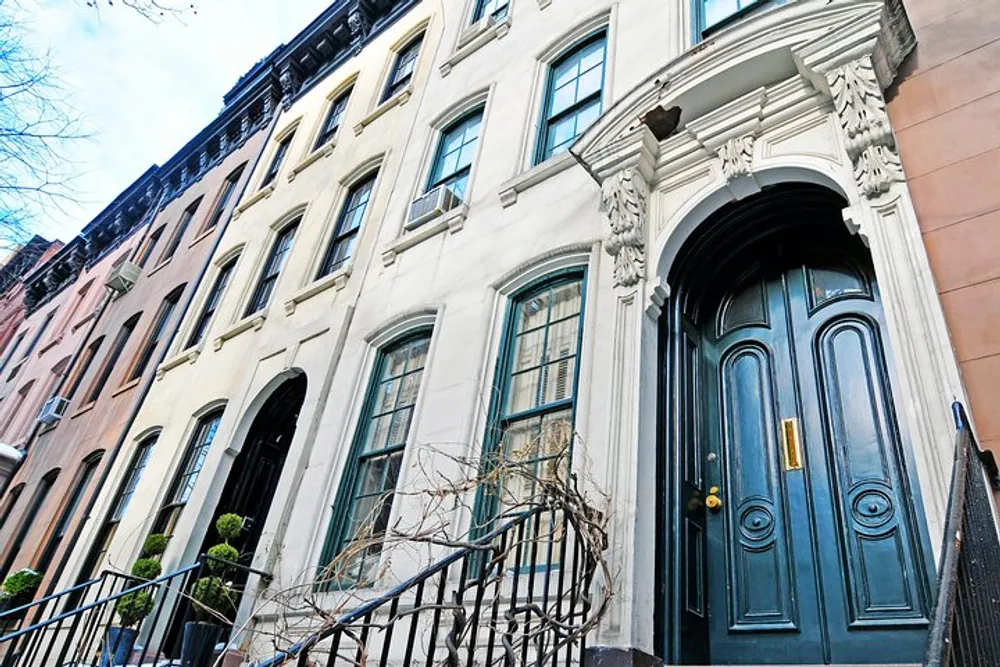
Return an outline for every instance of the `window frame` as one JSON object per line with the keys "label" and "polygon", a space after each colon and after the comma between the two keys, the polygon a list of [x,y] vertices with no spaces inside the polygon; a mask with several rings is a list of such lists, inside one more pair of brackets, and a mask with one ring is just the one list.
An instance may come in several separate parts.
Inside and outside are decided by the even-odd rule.
{"label": "window frame", "polygon": [[67,400],[71,401],[82,384],[84,378],[102,346],[106,336],[101,336],[89,344],[85,349],[72,380],[69,386],[69,390],[64,397]]}
{"label": "window frame", "polygon": [[[354,83],[352,82],[343,87],[332,97],[329,103],[313,147],[313,152],[320,149],[331,142],[337,135],[343,123],[354,87]],[[337,121],[336,125],[330,129],[330,125],[336,115]]]}
{"label": "window frame", "polygon": [[[502,446],[507,424],[570,408],[571,422],[575,433],[585,329],[587,295],[589,272],[587,266],[574,266],[554,271],[530,282],[510,294],[506,304],[492,385],[497,388],[491,399],[486,422],[481,459],[485,461]],[[571,397],[518,412],[508,413],[507,406],[513,368],[519,306],[544,290],[548,290],[579,281],[581,293],[578,317],[576,360],[572,381],[573,389]],[[498,517],[495,495],[488,499],[481,489],[477,492],[473,507],[473,535],[479,535],[489,531]],[[547,320],[546,330],[552,323]]]}
{"label": "window frame", "polygon": [[[465,182],[459,199],[463,202],[468,201],[468,187],[471,182],[473,170],[476,164],[486,116],[486,106],[484,102],[474,106],[460,115],[445,126],[437,134],[435,148],[423,194],[427,194],[435,188],[444,185],[451,185],[464,177]],[[445,176],[437,174],[439,164],[444,157],[445,142],[449,133],[455,131],[474,116],[478,116],[479,120],[472,158],[467,165]],[[469,144],[463,143],[459,151]]]}
{"label": "window frame", "polygon": [[158,260],[157,265],[163,264],[171,260],[180,246],[181,242],[196,214],[203,200],[203,196],[200,196],[190,204],[183,211],[179,220]]}
{"label": "window frame", "polygon": [[706,16],[704,7],[706,0],[695,0],[694,14],[695,34],[695,44],[699,43],[713,34],[742,19],[760,9],[769,5],[781,4],[781,0],[752,0],[749,5],[743,7],[721,19],[710,26],[705,25]]}
{"label": "window frame", "polygon": [[32,528],[41,508],[47,499],[61,471],[60,467],[49,471],[39,480],[39,484],[32,495],[30,506],[25,515],[28,519],[21,522],[11,540],[7,545],[6,558],[0,568],[0,580],[5,578],[23,546],[25,539]]}
{"label": "window frame", "polygon": [[[408,40],[400,47],[394,50],[394,58],[387,77],[380,103],[384,103],[411,87],[427,31],[421,31]],[[413,65],[404,76],[400,77],[399,73],[402,68]],[[412,58],[404,63],[404,58],[409,56],[413,50]]]}
{"label": "window frame", "polygon": [[[349,188],[346,196],[341,205],[333,231],[322,256],[315,278],[317,280],[332,274],[350,264],[354,257],[359,237],[366,221],[370,204],[377,184],[380,168],[376,167],[355,180]],[[355,196],[367,186],[367,190],[361,215],[357,225],[345,231],[344,224],[362,206],[353,201]],[[332,267],[335,252],[341,244],[346,242],[351,245],[348,255],[340,260],[336,268]]]}
{"label": "window frame", "polygon": [[[182,513],[188,502],[210,452],[225,410],[224,406],[209,410],[197,418],[185,448],[180,464],[174,472],[168,491],[157,509],[153,523],[152,533],[160,533],[171,537]],[[192,480],[186,497],[178,501],[178,494],[183,483],[187,487],[186,479]],[[209,430],[212,437],[205,442]]]}
{"label": "window frame", "polygon": [[149,234],[146,239],[140,252],[137,260],[137,264],[140,268],[144,268],[153,254],[159,241],[166,229],[167,225],[163,224],[158,227]]}
{"label": "window frame", "polygon": [[26,483],[23,482],[11,488],[7,495],[6,502],[0,518],[0,531],[2,531],[10,517],[19,500],[21,495],[26,487]]}
{"label": "window frame", "polygon": [[185,284],[177,287],[164,297],[148,330],[139,349],[131,362],[125,381],[126,384],[141,378],[153,357],[158,346],[164,339],[167,328],[185,289]]}
{"label": "window frame", "polygon": [[[288,257],[293,250],[298,229],[304,217],[300,214],[276,231],[265,261],[261,269],[243,315],[244,319],[266,310],[274,296],[275,288],[288,261]],[[276,270],[273,265],[278,257],[279,247],[288,235],[291,236],[278,264]]]}
{"label": "window frame", "polygon": [[267,169],[264,173],[261,181],[259,189],[263,189],[275,183],[289,152],[297,130],[297,126],[287,131],[277,140],[277,144],[273,152]]}
{"label": "window frame", "polygon": [[[551,115],[551,107],[554,100],[554,77],[556,68],[563,64],[581,51],[597,41],[603,41],[603,49],[601,85],[596,97],[601,114],[605,109],[605,99],[608,80],[608,63],[610,26],[603,25],[572,43],[546,65],[545,80],[542,94],[541,114],[537,125],[538,129],[533,153],[532,166],[535,166],[564,153],[566,149],[549,154],[546,147],[552,124],[581,110],[594,100],[594,94],[577,101],[556,114]],[[582,131],[574,139],[582,135]]]}
{"label": "window frame", "polygon": [[9,344],[10,346],[5,355],[0,363],[0,374],[4,371],[22,343],[28,332],[28,328],[25,328],[16,334],[16,335]]}
{"label": "window frame", "polygon": [[[344,545],[353,539],[347,534],[355,503],[358,498],[356,491],[363,460],[389,456],[402,451],[402,459],[390,502],[389,517],[391,518],[396,500],[395,496],[405,469],[405,456],[414,432],[415,420],[430,363],[434,331],[433,325],[422,325],[409,330],[379,347],[369,371],[366,391],[355,424],[347,459],[338,483],[338,489],[320,556],[318,570],[321,574],[329,563],[343,551]],[[404,443],[365,452],[364,447],[374,420],[380,385],[384,384],[382,377],[390,355],[393,351],[425,339],[428,347],[415,397]],[[332,590],[357,586],[358,582],[343,579],[339,581],[331,580],[317,585],[317,590]],[[401,379],[417,371],[408,370],[393,378],[402,385]],[[374,582],[363,582],[367,586],[373,586]],[[388,492],[383,489],[382,496]]]}
{"label": "window frame", "polygon": [[[473,0],[473,9],[470,23],[474,25],[480,22],[488,15],[492,17],[495,23],[502,21],[510,15],[510,8],[511,0]],[[492,4],[499,6],[487,15],[486,10]]]}
{"label": "window frame", "polygon": [[98,375],[93,380],[87,391],[84,404],[88,405],[98,400],[112,374],[140,321],[142,314],[141,312],[134,314],[123,323],[115,337],[101,366]]}
{"label": "window frame", "polygon": [[45,545],[38,559],[34,562],[33,569],[45,573],[51,565],[61,543],[69,531],[69,527],[99,467],[105,451],[101,450],[88,455],[82,462],[80,469],[75,477],[67,499],[60,511],[56,522],[51,533],[46,540]]}
{"label": "window frame", "polygon": [[239,257],[237,253],[228,259],[220,266],[210,289],[205,298],[198,315],[193,324],[184,350],[189,350],[201,344],[209,330],[223,296],[232,278]]}
{"label": "window frame", "polygon": [[247,162],[243,162],[226,177],[225,181],[216,198],[211,215],[206,218],[205,223],[199,232],[204,233],[211,229],[216,228],[221,221],[238,186],[247,166]]}

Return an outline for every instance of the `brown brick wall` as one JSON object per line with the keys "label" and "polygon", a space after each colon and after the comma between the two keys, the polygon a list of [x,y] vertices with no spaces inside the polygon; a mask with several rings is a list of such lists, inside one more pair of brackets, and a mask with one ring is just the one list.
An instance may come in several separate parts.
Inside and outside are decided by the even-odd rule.
{"label": "brown brick wall", "polygon": [[982,443],[1000,453],[1000,14],[996,0],[904,0],[919,43],[900,73],[898,85],[887,93],[889,113],[896,131],[902,160],[973,413]]}

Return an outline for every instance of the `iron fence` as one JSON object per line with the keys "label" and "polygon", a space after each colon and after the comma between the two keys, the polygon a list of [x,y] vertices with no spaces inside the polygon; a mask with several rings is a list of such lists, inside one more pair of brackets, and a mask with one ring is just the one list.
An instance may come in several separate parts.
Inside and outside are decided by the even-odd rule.
{"label": "iron fence", "polygon": [[995,667],[1000,664],[1000,548],[991,490],[1000,490],[1000,479],[993,455],[980,449],[971,430],[967,415],[961,403],[955,402],[952,406],[957,428],[955,462],[953,470],[939,578],[939,590],[934,619],[930,630],[925,665],[929,667]]}

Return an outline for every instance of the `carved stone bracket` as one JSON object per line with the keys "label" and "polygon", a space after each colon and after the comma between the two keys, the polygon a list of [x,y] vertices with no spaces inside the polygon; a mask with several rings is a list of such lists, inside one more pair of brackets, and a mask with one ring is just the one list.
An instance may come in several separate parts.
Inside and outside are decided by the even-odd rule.
{"label": "carved stone bracket", "polygon": [[721,162],[721,168],[724,176],[730,181],[741,177],[751,176],[752,168],[754,138],[753,134],[729,139],[718,149],[718,156]]}
{"label": "carved stone bracket", "polygon": [[614,277],[616,286],[631,287],[643,279],[645,268],[645,234],[648,193],[648,185],[636,167],[629,167],[621,170],[605,179],[602,185],[601,210],[606,214],[610,227],[610,233],[606,243],[606,250],[614,259]]}
{"label": "carved stone bracket", "polygon": [[904,179],[882,93],[870,58],[865,57],[850,62],[826,74],[838,118],[845,137],[845,147],[854,167],[854,175],[859,188],[866,197],[873,198],[889,190],[893,183]]}

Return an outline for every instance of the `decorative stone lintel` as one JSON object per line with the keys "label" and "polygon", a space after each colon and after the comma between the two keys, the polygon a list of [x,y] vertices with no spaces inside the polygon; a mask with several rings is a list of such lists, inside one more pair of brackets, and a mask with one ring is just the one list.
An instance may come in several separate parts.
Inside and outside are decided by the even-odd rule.
{"label": "decorative stone lintel", "polygon": [[244,332],[252,329],[256,331],[263,327],[266,317],[266,313],[260,313],[245,318],[240,321],[223,333],[213,341],[213,349],[217,351],[221,349],[225,342],[235,337]]}
{"label": "decorative stone lintel", "polygon": [[357,124],[354,128],[355,135],[359,135],[363,132],[365,128],[394,107],[404,105],[410,98],[412,94],[412,87],[408,87],[383,102]]}
{"label": "decorative stone lintel", "polygon": [[458,48],[438,67],[442,77],[447,76],[456,65],[493,40],[502,38],[510,32],[511,16],[509,14],[498,22],[491,16],[485,17],[465,31],[459,40]]}

